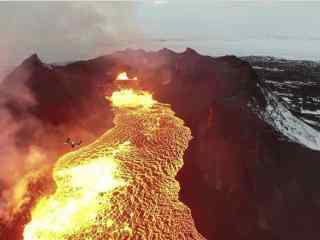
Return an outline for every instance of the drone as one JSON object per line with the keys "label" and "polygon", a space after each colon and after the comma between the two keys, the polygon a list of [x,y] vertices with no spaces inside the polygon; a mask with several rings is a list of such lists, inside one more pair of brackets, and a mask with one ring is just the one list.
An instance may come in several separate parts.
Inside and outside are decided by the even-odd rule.
{"label": "drone", "polygon": [[71,148],[80,147],[80,146],[82,143],[82,141],[81,140],[77,142],[76,142],[70,139],[72,138],[68,137],[64,143],[65,145],[69,145]]}

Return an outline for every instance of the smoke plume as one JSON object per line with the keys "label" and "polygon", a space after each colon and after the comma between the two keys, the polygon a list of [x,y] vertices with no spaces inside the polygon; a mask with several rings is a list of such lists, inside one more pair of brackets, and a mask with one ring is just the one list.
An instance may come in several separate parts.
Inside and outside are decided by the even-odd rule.
{"label": "smoke plume", "polygon": [[42,2],[14,3],[6,2],[0,3],[0,70],[16,64],[23,59],[35,52],[46,62],[62,62],[92,57],[98,54],[103,54],[125,46],[130,47],[131,39],[136,39],[141,32],[136,21],[136,8],[139,3],[132,1],[128,2]]}
{"label": "smoke plume", "polygon": [[[0,138],[0,219],[8,215],[6,209],[14,194],[14,188],[25,174],[33,169],[37,169],[52,163],[52,159],[56,159],[57,153],[50,153],[45,146],[52,145],[54,149],[61,144],[61,139],[54,138],[58,135],[64,136],[68,134],[69,126],[61,126],[55,127],[45,124],[31,114],[30,110],[39,104],[32,91],[27,85],[27,81],[32,73],[32,66],[26,64],[10,75],[10,81],[4,81],[5,75],[25,58],[36,52],[46,62],[65,62],[77,59],[89,58],[98,54],[103,54],[123,46],[129,46],[130,42],[128,39],[134,39],[140,33],[135,20],[135,10],[137,3],[132,2],[114,3],[110,2],[98,3],[79,3],[71,2],[59,3],[55,2],[47,3],[11,3],[0,3],[0,27],[1,31],[0,48],[0,127],[1,131]],[[79,135],[91,135],[82,128],[77,130]],[[42,140],[42,145],[33,144]],[[43,137],[51,132],[47,139]]]}

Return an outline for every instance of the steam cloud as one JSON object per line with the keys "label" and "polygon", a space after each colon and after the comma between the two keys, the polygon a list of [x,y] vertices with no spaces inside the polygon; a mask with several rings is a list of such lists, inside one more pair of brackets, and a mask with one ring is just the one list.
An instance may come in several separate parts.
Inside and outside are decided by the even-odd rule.
{"label": "steam cloud", "polygon": [[136,8],[139,3],[130,1],[131,2],[63,2],[43,2],[15,3],[5,2],[0,4],[0,29],[1,33],[0,46],[0,64],[1,68],[15,64],[35,52],[45,61],[54,62],[68,61],[83,58],[89,58],[97,54],[103,54],[123,46],[128,46],[128,41],[137,37],[140,32],[136,19]]}
{"label": "steam cloud", "polygon": [[[36,51],[44,61],[55,62],[64,62],[79,59],[88,58],[114,50],[122,46],[129,46],[128,39],[138,37],[139,31],[134,18],[137,3],[132,2],[116,3],[109,2],[97,3],[75,3],[71,2],[59,3],[55,2],[47,3],[42,2],[28,3],[18,3],[2,2],[0,6],[0,29],[1,33],[0,44],[0,125],[1,132],[0,137],[0,219],[8,215],[6,209],[12,195],[12,190],[22,176],[31,169],[40,167],[49,161],[49,153],[45,152],[41,147],[30,145],[31,139],[25,139],[26,144],[16,137],[24,130],[40,132],[47,131],[37,118],[28,113],[27,109],[38,104],[31,91],[26,85],[26,81],[31,73],[27,66],[14,76],[19,79],[12,84],[3,81],[5,75],[24,59]],[[8,102],[14,102],[20,110],[19,115],[7,107]],[[55,131],[64,132],[63,126]]]}
{"label": "steam cloud", "polygon": [[[38,166],[41,161],[45,160],[45,156],[40,149],[32,146],[25,148],[19,145],[16,137],[20,130],[25,129],[30,129],[35,128],[39,125],[37,120],[25,111],[27,108],[33,106],[36,102],[28,88],[26,87],[25,82],[30,74],[29,69],[23,68],[19,71],[15,72],[15,76],[21,81],[10,82],[1,85],[0,100],[0,127],[1,131],[0,140],[0,162],[1,166],[0,171],[0,218],[4,218],[8,214],[5,210],[13,194],[13,187],[24,173],[33,168]],[[18,106],[22,115],[13,113],[7,105],[11,100],[13,102]]]}

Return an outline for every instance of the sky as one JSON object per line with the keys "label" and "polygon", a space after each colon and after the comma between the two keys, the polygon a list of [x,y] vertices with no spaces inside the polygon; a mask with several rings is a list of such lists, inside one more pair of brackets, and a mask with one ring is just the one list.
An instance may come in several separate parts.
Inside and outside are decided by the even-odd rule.
{"label": "sky", "polygon": [[254,1],[180,0],[135,1],[89,2],[0,2],[0,73],[18,64],[33,53],[37,53],[43,61],[60,63],[82,59],[90,58],[127,48],[139,48],[156,50],[165,47],[178,51],[182,51],[187,47],[193,48],[203,54],[214,56],[219,56],[229,54],[240,56],[255,55],[264,55],[294,59],[320,60],[320,33],[319,29],[320,17],[320,1],[280,1],[264,0]]}

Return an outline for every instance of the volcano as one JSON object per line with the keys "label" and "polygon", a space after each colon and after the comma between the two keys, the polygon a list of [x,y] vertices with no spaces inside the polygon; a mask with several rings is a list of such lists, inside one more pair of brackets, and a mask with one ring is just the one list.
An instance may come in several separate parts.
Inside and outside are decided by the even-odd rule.
{"label": "volcano", "polygon": [[[100,57],[95,59],[64,64],[44,64],[36,54],[27,59],[14,71],[5,78],[1,85],[2,96],[7,96],[2,106],[11,114],[13,121],[21,123],[21,128],[15,133],[15,144],[24,154],[32,145],[50,154],[48,157],[53,165],[57,157],[71,150],[62,144],[67,137],[75,136],[85,143],[92,142],[113,126],[113,106],[106,107],[104,96],[116,88],[114,80],[120,72],[126,71],[130,79],[138,75],[140,88],[151,93],[158,102],[169,103],[178,118],[183,119],[192,132],[193,138],[184,154],[184,164],[175,177],[180,184],[179,200],[189,208],[197,230],[207,239],[263,239],[267,240],[286,239],[319,239],[318,225],[320,213],[318,179],[319,160],[317,111],[319,108],[316,94],[319,64],[315,63],[287,61],[268,58],[224,56],[215,58],[201,55],[191,48],[179,54],[166,48],[156,52],[149,52],[142,50],[127,50]],[[49,185],[43,176],[32,182],[25,194],[28,198],[22,208],[12,216],[10,222],[0,223],[0,239],[21,240],[24,226],[31,221],[31,210],[44,191],[43,185]],[[23,84],[30,92],[35,102],[26,105],[18,96],[19,87],[11,88],[7,86],[19,86],[23,78]],[[35,119],[37,124],[30,124],[29,118]]]}
{"label": "volcano", "polygon": [[191,131],[183,125],[183,121],[177,118],[168,106],[158,103],[147,93],[128,90],[122,90],[113,93],[110,99],[115,113],[114,127],[93,143],[76,151],[63,156],[56,164],[53,171],[57,189],[54,195],[40,200],[32,212],[32,221],[26,225],[24,232],[24,240],[85,239],[204,239],[195,228],[190,210],[179,201],[178,194],[180,188],[178,183],[174,178],[183,163],[182,156],[191,138]]}

